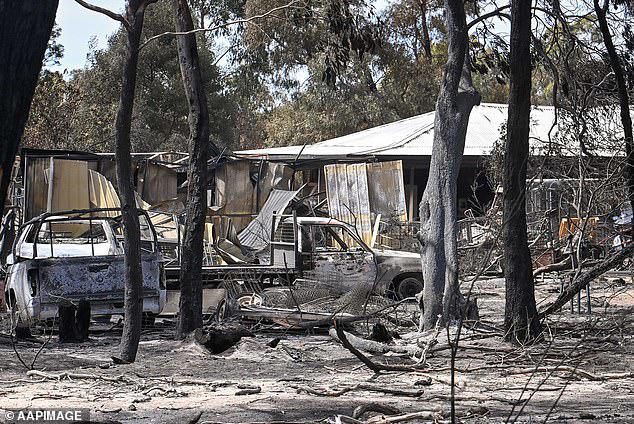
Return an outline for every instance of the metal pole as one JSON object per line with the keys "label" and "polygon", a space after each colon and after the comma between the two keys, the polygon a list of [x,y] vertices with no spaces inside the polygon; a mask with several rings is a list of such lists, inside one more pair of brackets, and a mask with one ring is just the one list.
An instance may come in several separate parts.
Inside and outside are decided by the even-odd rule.
{"label": "metal pole", "polygon": [[[91,249],[92,256],[95,256],[94,241],[92,227],[92,212],[89,212],[89,230]],[[87,172],[88,194],[88,204],[90,208],[91,186],[90,175],[90,171],[88,168]]]}

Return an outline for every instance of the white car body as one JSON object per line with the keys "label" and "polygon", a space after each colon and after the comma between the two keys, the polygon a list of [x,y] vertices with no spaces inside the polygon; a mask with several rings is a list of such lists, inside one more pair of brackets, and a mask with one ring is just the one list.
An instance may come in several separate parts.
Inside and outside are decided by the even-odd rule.
{"label": "white car body", "polygon": [[[117,238],[110,218],[72,219],[62,219],[58,216],[49,216],[24,225],[17,237],[12,254],[7,259],[7,270],[5,289],[5,297],[14,317],[21,326],[27,326],[35,322],[57,317],[59,303],[65,302],[74,303],[80,300],[90,300],[92,316],[122,314],[125,279],[123,248]],[[142,252],[143,286],[143,313],[156,315],[160,313],[165,303],[166,293],[160,255],[155,247],[152,251]],[[49,234],[47,244],[37,239]],[[86,233],[75,234],[77,229],[90,229]],[[63,237],[53,236],[58,231]]]}

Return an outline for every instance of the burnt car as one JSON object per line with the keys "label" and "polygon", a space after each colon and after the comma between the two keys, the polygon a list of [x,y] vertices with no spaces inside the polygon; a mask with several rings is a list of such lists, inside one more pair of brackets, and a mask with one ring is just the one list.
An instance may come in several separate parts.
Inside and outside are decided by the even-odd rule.
{"label": "burnt car", "polygon": [[[57,315],[59,303],[76,303],[81,300],[90,301],[92,315],[110,315],[123,313],[125,281],[125,269],[120,210],[116,209],[93,209],[47,213],[43,214],[27,222],[20,227],[11,253],[6,260],[5,298],[15,324],[24,328],[38,321],[52,319]],[[143,311],[149,318],[160,313],[165,302],[166,294],[161,256],[156,246],[156,235],[145,211],[138,211],[142,234],[141,251],[143,278],[142,286]]]}

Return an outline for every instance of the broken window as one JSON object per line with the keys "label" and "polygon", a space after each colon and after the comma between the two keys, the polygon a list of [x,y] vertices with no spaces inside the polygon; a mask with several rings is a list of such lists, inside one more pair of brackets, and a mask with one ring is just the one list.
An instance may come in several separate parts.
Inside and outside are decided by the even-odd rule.
{"label": "broken window", "polygon": [[[41,226],[37,232],[37,243],[48,243],[61,244],[68,243],[79,244],[100,243],[107,242],[107,238],[101,223],[92,223],[80,221],[76,222],[67,222],[49,222]],[[33,228],[26,241],[32,243],[35,237],[36,228]]]}
{"label": "broken window", "polygon": [[313,242],[314,250],[316,252],[342,252],[354,250],[363,250],[362,246],[352,234],[347,230],[349,229],[340,226],[313,225],[309,227],[310,238]]}

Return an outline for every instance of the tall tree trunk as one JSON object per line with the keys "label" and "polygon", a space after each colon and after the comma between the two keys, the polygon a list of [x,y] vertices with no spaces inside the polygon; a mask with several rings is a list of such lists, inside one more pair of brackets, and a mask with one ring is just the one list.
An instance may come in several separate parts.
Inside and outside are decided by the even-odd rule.
{"label": "tall tree trunk", "polygon": [[59,0],[0,0],[0,159],[1,163],[0,174],[0,213],[3,211],[16,153],[21,139],[47,46],[54,23]]}
{"label": "tall tree trunk", "polygon": [[468,36],[464,5],[461,0],[445,0],[447,35],[448,33],[448,58],[443,82],[436,105],[433,147],[428,181],[420,205],[421,229],[420,235],[422,266],[425,285],[422,298],[423,316],[423,328],[434,328],[439,316],[445,321],[459,317],[464,301],[459,291],[457,241],[457,179],[462,159],[468,122],[472,107],[480,103],[480,96],[472,84],[468,55]]}
{"label": "tall tree trunk", "polygon": [[[188,174],[188,190],[185,233],[183,242],[180,281],[180,298],[177,337],[182,338],[187,334],[202,326],[202,281],[201,274],[203,254],[203,241],[207,204],[207,164],[209,153],[218,154],[218,149],[209,140],[209,115],[206,95],[202,78],[195,34],[177,36],[177,47],[183,83],[189,107],[189,121],[190,135],[189,146],[190,162]],[[186,32],[194,29],[191,13],[186,0],[173,0],[173,10],[177,32]]]}
{"label": "tall tree trunk", "polygon": [[[626,177],[629,201],[634,213],[634,141],[632,123],[629,106],[629,96],[622,63],[614,45],[607,20],[607,14],[609,3],[605,0],[603,6],[599,5],[599,0],[594,0],[594,7],[598,20],[603,39],[608,53],[610,64],[615,76],[620,108],[620,116],[624,132],[624,138],[626,157]],[[634,214],[633,219],[631,233],[634,238]]]}
{"label": "tall tree trunk", "polygon": [[528,246],[525,204],[525,191],[529,145],[529,132],[531,81],[530,51],[531,33],[531,0],[513,0],[511,8],[510,63],[510,87],[507,132],[504,160],[503,193],[503,234],[506,292],[505,322],[506,336],[507,340],[524,342],[535,337],[540,331],[534,294],[534,284],[530,251]]}
{"label": "tall tree trunk", "polygon": [[132,116],[134,103],[136,79],[140,41],[143,25],[145,9],[149,2],[142,0],[127,0],[125,14],[129,26],[127,33],[127,46],[123,68],[122,83],[119,107],[115,122],[116,140],[117,183],[121,202],[124,233],[125,265],[126,282],[124,300],[124,310],[125,316],[122,337],[119,348],[119,354],[121,359],[126,362],[134,362],[136,358],[142,323],[143,299],[142,295],[143,277],[141,265],[140,236],[139,218],[131,172],[131,144],[130,137]]}

